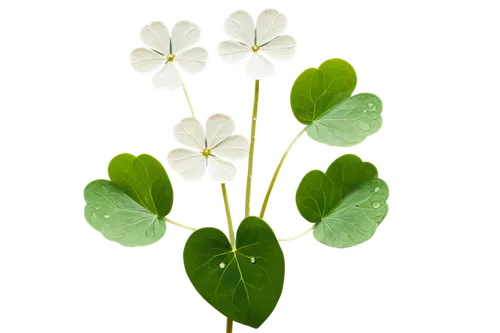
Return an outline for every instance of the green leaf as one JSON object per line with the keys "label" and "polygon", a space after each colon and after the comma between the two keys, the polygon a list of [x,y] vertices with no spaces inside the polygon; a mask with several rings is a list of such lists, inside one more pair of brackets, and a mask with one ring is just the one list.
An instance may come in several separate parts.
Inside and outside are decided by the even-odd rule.
{"label": "green leaf", "polygon": [[111,161],[108,167],[108,173],[111,181],[120,187],[133,199],[154,214],[160,216],[166,216],[171,211],[173,203],[173,190],[167,174],[160,162],[150,155],[143,154],[136,157],[130,154],[125,153],[116,156]]}
{"label": "green leaf", "polygon": [[344,248],[360,244],[371,238],[375,232],[378,226],[386,216],[388,211],[388,206],[386,202],[389,192],[387,184],[382,179],[373,179],[364,183],[347,195],[333,211],[314,227],[314,237],[320,242],[331,247]]}
{"label": "green leaf", "polygon": [[184,251],[184,263],[187,275],[198,292],[206,301],[225,316],[237,322],[254,328],[258,328],[267,319],[274,309],[280,297],[283,287],[285,267],[283,254],[278,242],[272,230],[267,223],[256,217],[248,217],[243,220],[238,229],[236,237],[236,250],[232,249],[229,240],[223,232],[214,228],[203,228],[194,232],[187,241]]}
{"label": "green leaf", "polygon": [[381,115],[382,109],[382,102],[377,96],[367,93],[363,93],[351,97],[331,108],[324,113],[307,126],[307,134],[315,141],[333,146],[347,147],[356,145],[362,142],[367,137],[377,132],[382,127],[382,119]]}
{"label": "green leaf", "polygon": [[335,160],[329,167],[326,174],[318,170],[314,170],[306,174],[299,185],[296,195],[296,202],[298,210],[307,221],[315,223],[314,230],[314,235],[317,240],[326,245],[341,248],[357,245],[371,238],[377,227],[387,214],[388,208],[387,201],[389,193],[387,184],[378,177],[377,169],[371,164],[363,161],[355,155],[344,155]]}
{"label": "green leaf", "polygon": [[354,68],[347,62],[341,59],[330,59],[321,64],[318,69],[314,68],[309,68],[299,75],[292,88],[290,98],[292,111],[299,122],[307,125],[318,119],[327,111],[351,95],[356,87],[357,79]]}
{"label": "green leaf", "polygon": [[106,238],[128,247],[149,245],[156,242],[165,234],[166,228],[166,224],[164,220],[145,209],[124,192],[120,187],[107,180],[95,180],[87,185],[84,191],[84,198],[87,204],[85,207],[85,218],[89,224]]}

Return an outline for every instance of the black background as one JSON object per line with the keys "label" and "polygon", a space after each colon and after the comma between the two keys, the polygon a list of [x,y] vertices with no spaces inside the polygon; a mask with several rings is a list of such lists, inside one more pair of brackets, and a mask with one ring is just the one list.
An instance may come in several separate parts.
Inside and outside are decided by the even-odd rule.
{"label": "black background", "polygon": [[[175,97],[152,97],[150,90],[143,88],[143,81],[129,81],[127,65],[119,64],[118,51],[136,37],[135,16],[140,15],[160,15],[169,16],[192,15],[201,17],[201,23],[209,25],[208,39],[215,39],[215,16],[222,16],[225,8],[231,8],[231,1],[187,3],[189,2],[152,2],[99,10],[97,29],[88,33],[90,62],[96,77],[83,89],[92,106],[84,111],[86,121],[83,126],[79,161],[71,170],[75,177],[82,175],[104,175],[103,153],[112,151],[112,143],[153,143],[153,151],[159,151],[159,144],[167,141],[167,120],[175,120],[175,112],[183,112],[183,106],[175,103]],[[404,260],[407,251],[403,231],[404,221],[396,217],[391,225],[385,225],[385,240],[378,242],[375,249],[362,249],[360,257],[328,257],[326,249],[313,248],[307,240],[304,249],[288,249],[288,304],[280,306],[280,320],[272,320],[272,328],[265,328],[265,332],[309,332],[336,330],[341,323],[354,330],[375,328],[375,318],[385,306],[374,302],[390,302],[386,290],[394,291],[399,285],[395,270]],[[77,242],[71,247],[71,255],[79,254],[76,263],[87,288],[103,296],[119,291],[103,311],[116,314],[107,319],[97,315],[97,321],[112,326],[118,321],[139,319],[141,330],[160,326],[165,331],[223,332],[223,321],[217,321],[214,312],[201,313],[198,305],[192,303],[192,291],[184,287],[183,274],[176,271],[176,257],[175,240],[184,238],[182,233],[169,233],[169,249],[153,249],[153,257],[119,257],[119,249],[104,249],[102,241],[97,241],[94,233],[82,233],[74,219],[72,239]],[[344,48],[345,55],[361,57],[361,88],[385,87],[385,95],[397,99],[396,63],[397,27],[391,25],[389,8],[314,1],[302,2],[281,1],[281,8],[288,8],[288,14],[296,17],[297,30],[305,33],[305,55],[296,59],[298,64],[311,64],[313,56],[327,56],[329,47]],[[225,110],[242,113],[240,126],[247,128],[248,106],[247,82],[239,80],[239,73],[208,73],[209,81],[193,81],[192,92],[201,99],[201,111],[207,111],[207,104],[225,104]],[[279,103],[279,88],[288,88],[288,74],[282,72],[280,82],[273,82],[273,87],[265,90],[265,125],[278,124],[265,133],[265,151],[257,154],[257,191],[263,191],[263,168],[273,167],[271,151],[280,151],[280,144],[288,143],[287,126],[287,106]],[[215,217],[215,193],[209,193],[202,184],[201,193],[184,193],[181,185],[177,185],[177,215],[193,217],[193,221],[209,220],[205,223],[223,223],[222,217]],[[396,136],[394,129],[386,128],[383,135],[369,149],[377,153],[377,159],[384,160],[384,174],[398,178]],[[327,159],[327,153],[312,153],[310,145],[298,145],[296,159],[287,163],[290,170],[304,166],[304,160]],[[287,201],[273,201],[273,220],[287,216]],[[356,313],[369,306],[375,307],[373,314],[356,319]],[[293,231],[295,220],[291,217],[289,223],[281,222],[281,231]],[[281,177],[281,182],[295,184],[294,170],[289,177]],[[240,199],[233,195],[233,206],[239,207]],[[394,114],[397,124],[399,115],[396,105]],[[142,115],[143,121],[137,122],[137,112]],[[255,7],[255,1],[249,1],[249,7]],[[399,211],[396,198],[394,210]],[[198,202],[196,207],[186,204]]]}

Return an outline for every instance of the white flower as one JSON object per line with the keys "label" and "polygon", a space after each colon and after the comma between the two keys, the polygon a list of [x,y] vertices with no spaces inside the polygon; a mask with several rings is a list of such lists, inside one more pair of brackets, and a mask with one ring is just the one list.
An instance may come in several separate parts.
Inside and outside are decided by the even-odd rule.
{"label": "white flower", "polygon": [[194,118],[185,118],[174,127],[174,136],[181,143],[193,149],[193,150],[181,148],[172,150],[168,155],[167,159],[170,167],[187,180],[200,180],[204,175],[207,168],[212,179],[221,183],[229,182],[234,179],[236,172],[235,166],[231,163],[222,159],[239,160],[246,158],[249,153],[249,143],[247,139],[240,135],[232,135],[236,126],[233,121],[229,116],[221,114],[214,114],[208,118],[205,128],[206,135],[200,122]]}
{"label": "white flower", "polygon": [[235,64],[239,62],[250,54],[251,55],[246,68],[246,72],[249,77],[258,80],[271,76],[274,72],[274,68],[271,62],[260,53],[262,52],[275,60],[288,60],[295,54],[296,46],[296,42],[293,37],[286,35],[280,35],[287,29],[287,19],[283,14],[273,9],[267,9],[258,16],[256,26],[250,15],[246,12],[241,10],[233,13],[226,19],[224,26],[226,33],[237,41],[225,41],[219,44],[218,48],[218,52],[224,62],[231,64]]}
{"label": "white flower", "polygon": [[180,88],[182,81],[174,63],[178,65],[187,72],[194,74],[198,73],[203,70],[208,59],[208,52],[202,47],[191,48],[200,40],[201,32],[198,26],[188,21],[180,21],[175,24],[170,35],[167,27],[161,22],[156,21],[144,26],[141,30],[141,39],[150,49],[141,47],[132,51],[130,55],[130,60],[133,68],[140,72],[149,72],[155,70],[161,65],[164,65],[153,78],[153,85],[158,88],[166,88],[172,90]]}

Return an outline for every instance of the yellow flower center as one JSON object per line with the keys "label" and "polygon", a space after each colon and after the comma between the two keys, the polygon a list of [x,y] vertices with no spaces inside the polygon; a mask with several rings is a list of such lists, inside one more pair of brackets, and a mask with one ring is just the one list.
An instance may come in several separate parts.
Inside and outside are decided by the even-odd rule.
{"label": "yellow flower center", "polygon": [[171,54],[170,53],[167,57],[167,62],[173,62],[175,58],[175,55]]}
{"label": "yellow flower center", "polygon": [[209,157],[210,153],[210,149],[206,149],[208,148],[205,149],[200,153],[207,158]]}
{"label": "yellow flower center", "polygon": [[255,45],[253,46],[252,47],[252,52],[256,52],[260,50],[260,46],[259,45]]}

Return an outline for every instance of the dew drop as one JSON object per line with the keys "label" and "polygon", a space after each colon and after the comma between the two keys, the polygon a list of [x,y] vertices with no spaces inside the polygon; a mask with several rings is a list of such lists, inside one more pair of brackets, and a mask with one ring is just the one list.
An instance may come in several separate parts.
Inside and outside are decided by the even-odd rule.
{"label": "dew drop", "polygon": [[254,263],[255,265],[256,261],[255,257],[250,257],[250,261],[253,265]]}
{"label": "dew drop", "polygon": [[363,113],[367,113],[367,110],[363,110]]}
{"label": "dew drop", "polygon": [[376,187],[374,190],[375,192],[379,192],[380,191],[380,187]]}
{"label": "dew drop", "polygon": [[104,218],[106,219],[110,218],[110,215],[108,214],[104,214]]}
{"label": "dew drop", "polygon": [[372,108],[374,105],[375,104],[369,103],[368,102],[368,107]]}
{"label": "dew drop", "polygon": [[255,121],[258,119],[255,117],[252,119]]}
{"label": "dew drop", "polygon": [[375,209],[380,207],[381,206],[379,202],[374,202],[372,205],[373,209],[374,207]]}
{"label": "dew drop", "polygon": [[225,263],[223,262],[221,263],[220,263],[219,267],[222,269],[226,268],[225,267]]}

